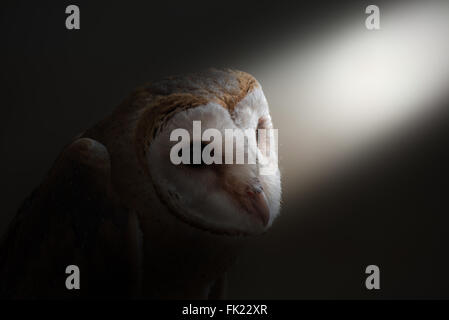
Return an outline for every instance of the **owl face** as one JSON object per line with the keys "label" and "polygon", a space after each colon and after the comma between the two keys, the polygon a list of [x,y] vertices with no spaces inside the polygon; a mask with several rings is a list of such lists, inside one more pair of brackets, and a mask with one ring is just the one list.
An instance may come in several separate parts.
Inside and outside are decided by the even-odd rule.
{"label": "owl face", "polygon": [[[194,144],[193,121],[201,121],[201,133],[208,129],[216,129],[225,137],[225,129],[250,129],[256,133],[256,129],[271,129],[272,125],[267,102],[261,88],[256,87],[237,103],[232,111],[213,101],[177,113],[169,120],[151,143],[147,155],[148,165],[156,191],[161,199],[171,211],[186,223],[198,228],[219,234],[236,235],[258,234],[269,228],[279,213],[281,192],[280,175],[277,163],[277,153],[268,154],[267,159],[272,166],[269,174],[261,174],[260,163],[236,163],[206,164],[203,161],[199,164],[175,164],[171,161],[170,154],[177,141],[171,141],[170,136],[175,129],[186,129],[192,141],[186,143]],[[246,144],[242,145],[235,143],[231,145],[234,156],[241,147],[246,159],[249,153],[260,153],[259,146]],[[199,144],[203,147],[211,143],[212,139],[203,140],[201,136]],[[226,153],[224,140],[223,142],[223,158]]]}

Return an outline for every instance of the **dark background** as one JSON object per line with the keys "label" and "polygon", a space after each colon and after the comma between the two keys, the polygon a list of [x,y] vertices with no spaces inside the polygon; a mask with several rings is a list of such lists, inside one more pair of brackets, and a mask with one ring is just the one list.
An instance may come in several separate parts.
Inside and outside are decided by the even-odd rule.
{"label": "dark background", "polygon": [[[371,2],[304,1],[272,2],[260,1],[167,1],[156,3],[149,1],[115,1],[8,1],[1,10],[0,30],[2,43],[0,157],[2,176],[0,183],[1,198],[0,229],[2,233],[22,201],[41,180],[64,145],[75,136],[104,117],[137,85],[169,75],[200,70],[209,67],[234,67],[257,75],[257,70],[248,69],[247,62],[291,34],[292,30],[301,30],[298,41],[309,32],[333,27],[334,20],[343,15],[361,12]],[[267,298],[284,299],[307,298],[449,298],[449,282],[447,253],[449,213],[447,192],[448,182],[449,111],[432,120],[432,125],[418,127],[412,132],[396,137],[389,148],[367,154],[364,163],[333,176],[325,186],[305,199],[291,189],[285,192],[282,215],[269,233],[254,240],[230,273],[229,298]],[[375,264],[381,267],[381,290],[372,292],[364,289],[365,266]],[[81,30],[71,31],[65,29],[65,6],[75,4],[81,8]],[[447,110],[449,98],[440,103]]]}

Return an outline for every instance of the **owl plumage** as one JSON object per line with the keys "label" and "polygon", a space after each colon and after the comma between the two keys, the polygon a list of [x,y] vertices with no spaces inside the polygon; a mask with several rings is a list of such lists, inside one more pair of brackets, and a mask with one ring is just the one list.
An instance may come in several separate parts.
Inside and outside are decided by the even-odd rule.
{"label": "owl plumage", "polygon": [[[226,271],[236,258],[248,235],[264,232],[279,213],[281,191],[279,169],[271,176],[259,176],[253,165],[223,165],[218,168],[194,169],[171,165],[168,155],[171,146],[167,135],[175,128],[191,126],[193,120],[201,120],[205,127],[232,128],[272,128],[268,106],[259,83],[249,74],[233,70],[209,70],[205,72],[169,78],[143,86],[130,95],[112,114],[85,132],[63,150],[43,182],[25,201],[12,222],[0,249],[0,284],[2,296],[15,298],[52,297],[109,297],[188,298],[221,298]],[[67,290],[64,285],[66,276],[64,270],[67,265],[78,265],[81,272],[81,290]],[[250,214],[264,211],[264,220]]]}

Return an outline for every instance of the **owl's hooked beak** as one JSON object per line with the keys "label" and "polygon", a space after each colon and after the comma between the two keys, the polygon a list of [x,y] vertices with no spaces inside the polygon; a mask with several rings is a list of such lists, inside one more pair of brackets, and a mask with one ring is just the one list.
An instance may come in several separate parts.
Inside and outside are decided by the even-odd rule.
{"label": "owl's hooked beak", "polygon": [[270,207],[269,209],[268,201],[261,182],[254,171],[253,171],[247,166],[227,166],[228,170],[224,170],[225,176],[223,180],[225,184],[223,187],[232,197],[235,202],[241,209],[240,213],[249,215],[255,223],[259,222],[264,228],[268,226],[271,216]]}
{"label": "owl's hooked beak", "polygon": [[259,182],[256,184],[249,187],[246,193],[247,197],[247,200],[243,202],[245,208],[248,213],[256,218],[261,221],[264,228],[268,224],[270,216],[270,212],[265,195],[262,187]]}

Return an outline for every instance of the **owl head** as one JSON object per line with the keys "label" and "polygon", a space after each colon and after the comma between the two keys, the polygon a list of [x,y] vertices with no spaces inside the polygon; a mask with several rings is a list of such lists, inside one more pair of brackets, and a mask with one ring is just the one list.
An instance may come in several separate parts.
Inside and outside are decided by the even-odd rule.
{"label": "owl head", "polygon": [[[277,163],[277,148],[272,147],[277,143],[270,131],[273,127],[267,102],[260,85],[253,77],[246,73],[233,70],[214,70],[183,76],[171,77],[144,87],[145,93],[151,93],[151,108],[147,108],[137,131],[141,138],[142,152],[141,156],[158,196],[174,215],[191,226],[219,234],[234,235],[248,235],[262,233],[270,227],[280,211],[281,188],[280,175]],[[257,143],[251,143],[245,138],[243,144],[228,136],[230,132],[253,132]],[[207,162],[203,157],[206,148],[216,159],[222,157],[223,161]],[[264,147],[270,146],[270,153],[263,149],[257,130],[266,130],[264,137]],[[187,135],[189,139],[173,139],[173,132],[181,131]],[[180,158],[189,160],[180,163],[172,160],[174,154]],[[244,154],[243,163],[236,158],[237,154]],[[256,162],[248,161],[252,154]],[[269,164],[271,170],[261,170]],[[211,128],[216,135],[210,136]],[[224,140],[217,141],[219,134]],[[231,153],[230,158],[224,159]]]}

